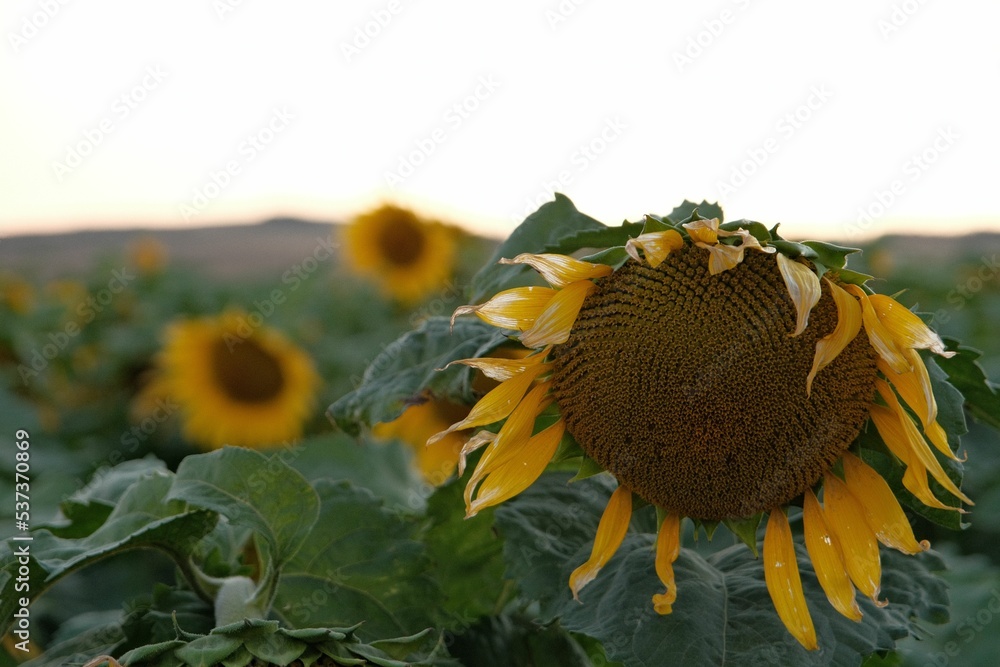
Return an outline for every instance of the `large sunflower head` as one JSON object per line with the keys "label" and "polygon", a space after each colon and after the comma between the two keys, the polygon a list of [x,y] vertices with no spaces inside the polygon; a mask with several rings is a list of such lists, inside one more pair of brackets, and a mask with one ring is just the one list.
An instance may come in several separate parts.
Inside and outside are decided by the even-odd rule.
{"label": "large sunflower head", "polygon": [[384,293],[405,304],[414,304],[442,286],[452,274],[456,243],[453,230],[443,224],[423,219],[410,210],[392,205],[385,205],[377,209],[359,216],[344,231],[346,256],[353,269],[378,283]]}
{"label": "large sunflower head", "polygon": [[254,327],[250,319],[240,312],[230,311],[216,317],[182,321],[170,326],[160,361],[163,389],[180,407],[186,436],[195,443],[211,449],[230,445],[254,447],[277,445],[300,437],[304,422],[309,414],[318,382],[318,377],[308,356],[278,332],[262,325]]}
{"label": "large sunflower head", "polygon": [[520,254],[500,261],[532,267],[550,285],[507,288],[481,304],[459,307],[454,316],[470,314],[512,333],[531,354],[523,359],[468,358],[457,362],[479,369],[501,383],[482,397],[467,416],[429,439],[431,443],[459,431],[498,424],[468,437],[460,455],[483,450],[465,489],[468,516],[513,497],[535,481],[560,447],[579,446],[589,468],[608,471],[619,481],[598,526],[591,557],[570,575],[574,598],[613,555],[627,533],[634,497],[656,506],[660,519],[654,564],[665,589],[650,594],[656,612],[669,615],[678,595],[672,564],[679,554],[682,519],[710,526],[722,522],[756,546],[755,527],[766,520],[762,554],[766,583],[778,615],[793,636],[809,650],[818,644],[800,580],[788,512],[801,513],[805,545],[829,603],[850,619],[861,620],[856,591],[881,604],[879,543],[912,555],[923,550],[889,484],[873,466],[859,434],[876,431],[888,457],[902,470],[902,486],[925,506],[958,512],[969,501],[946,471],[947,459],[957,459],[937,418],[937,402],[923,354],[952,356],[936,333],[895,298],[875,293],[865,284],[870,277],[846,269],[846,256],[855,250],[821,242],[790,243],[758,223],[709,220],[694,212],[684,221],[648,216],[642,225],[627,225],[622,244],[583,260],[560,254]]}

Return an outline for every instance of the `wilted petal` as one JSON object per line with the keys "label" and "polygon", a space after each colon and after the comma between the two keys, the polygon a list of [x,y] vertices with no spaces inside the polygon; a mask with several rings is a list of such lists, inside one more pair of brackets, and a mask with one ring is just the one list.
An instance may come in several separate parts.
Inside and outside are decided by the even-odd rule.
{"label": "wilted petal", "polygon": [[831,363],[856,336],[860,330],[862,319],[862,310],[857,300],[836,284],[824,278],[831,291],[838,311],[838,319],[834,331],[817,341],[815,354],[812,368],[807,378],[807,395],[811,394],[811,385],[816,375],[824,368]]}
{"label": "wilted petal", "polygon": [[845,568],[844,559],[839,546],[831,535],[823,510],[813,492],[810,488],[804,495],[803,518],[805,544],[818,579],[832,606],[845,617],[859,622],[863,616],[857,603],[855,590]]}
{"label": "wilted petal", "polygon": [[501,259],[499,263],[504,264],[526,264],[534,268],[552,287],[563,288],[574,282],[606,276],[611,274],[613,270],[611,266],[591,263],[560,254],[539,254],[523,253],[511,259]]}
{"label": "wilted petal", "polygon": [[474,312],[482,320],[496,327],[523,331],[530,328],[544,311],[558,291],[551,288],[534,286],[508,289],[498,293],[484,304],[459,306],[454,312],[451,319],[452,325],[458,316]]}
{"label": "wilted petal", "polygon": [[672,251],[680,249],[684,244],[682,236],[675,230],[665,230],[657,232],[650,232],[628,240],[625,247],[627,254],[637,261],[641,261],[636,248],[641,248],[644,252],[647,263],[654,268],[660,265]]}
{"label": "wilted petal", "polygon": [[565,428],[564,421],[560,420],[520,444],[510,443],[516,453],[503,463],[496,465],[479,487],[475,499],[468,508],[467,518],[473,516],[483,509],[504,502],[528,488],[542,473],[554,455],[563,436]]}
{"label": "wilted petal", "polygon": [[896,343],[896,338],[882,323],[875,312],[868,295],[858,285],[848,284],[844,287],[857,297],[861,303],[863,323],[871,345],[893,370],[898,373],[911,371],[909,363]]}
{"label": "wilted petal", "polygon": [[587,562],[575,569],[571,575],[569,584],[575,600],[579,600],[579,592],[596,577],[601,568],[610,560],[621,544],[626,534],[632,514],[632,494],[626,487],[619,486],[612,495],[598,525],[594,543],[590,557]]}
{"label": "wilted petal", "polygon": [[863,507],[870,527],[882,544],[909,554],[915,554],[930,547],[928,542],[918,543],[907,518],[888,484],[876,471],[854,455],[848,452],[842,457],[847,488]]}
{"label": "wilted petal", "polygon": [[654,594],[652,599],[655,611],[662,615],[670,614],[677,595],[673,565],[680,553],[680,516],[673,512],[667,512],[660,526],[657,537],[656,546],[655,567],[657,575],[666,588],[665,592],[661,594]]}
{"label": "wilted petal", "polygon": [[702,242],[698,242],[694,245],[707,249],[710,253],[709,258],[709,271],[710,275],[716,275],[737,266],[743,259],[744,250],[742,246],[728,245],[724,244],[710,245]]}
{"label": "wilted petal", "polygon": [[461,450],[459,455],[458,468],[458,475],[463,476],[465,468],[467,456],[484,446],[492,443],[496,438],[498,434],[488,431],[483,430],[478,432],[466,441]]}
{"label": "wilted petal", "polygon": [[542,372],[550,368],[552,364],[538,364],[525,370],[512,378],[498,385],[477,402],[465,419],[434,435],[428,440],[428,444],[432,444],[449,433],[458,430],[480,426],[496,422],[506,417],[511,413],[521,400],[531,384]]}
{"label": "wilted petal", "polygon": [[948,476],[912,420],[898,401],[891,387],[885,382],[877,379],[876,384],[879,393],[890,409],[896,416],[903,431],[906,443],[913,455],[912,459],[919,460],[922,464],[938,483],[948,491],[968,504],[974,504],[957,486]]}
{"label": "wilted petal", "polygon": [[779,269],[789,294],[795,306],[797,315],[796,328],[791,335],[796,336],[802,333],[808,325],[808,320],[811,310],[820,300],[822,293],[822,288],[818,277],[812,270],[802,263],[790,259],[779,252],[776,257]]}
{"label": "wilted petal", "polygon": [[844,559],[844,565],[851,579],[860,591],[878,605],[885,606],[877,598],[880,588],[881,566],[877,540],[873,531],[869,525],[862,506],[850,493],[845,484],[833,474],[827,474],[824,479],[824,496],[825,514],[828,528],[841,549]]}
{"label": "wilted petal", "polygon": [[446,369],[455,364],[465,365],[475,368],[491,379],[502,382],[510,379],[524,370],[541,363],[547,354],[543,353],[515,359],[495,358],[484,357],[478,358],[456,360],[451,362],[444,367]]}
{"label": "wilted petal", "polygon": [[536,319],[534,325],[520,336],[521,343],[527,348],[538,348],[546,345],[563,343],[567,340],[585,299],[597,287],[595,283],[585,280],[570,285],[557,292],[545,310]]}
{"label": "wilted petal", "polygon": [[808,650],[816,650],[818,646],[815,630],[805,600],[800,577],[791,533],[787,518],[782,509],[777,508],[770,511],[763,546],[763,559],[766,586],[779,617],[793,637]]}
{"label": "wilted petal", "polygon": [[933,353],[946,357],[952,357],[956,353],[945,351],[944,344],[940,337],[923,322],[918,316],[891,297],[884,295],[876,294],[869,297],[873,307],[879,319],[894,338],[900,348],[930,349]]}
{"label": "wilted petal", "polygon": [[733,234],[733,232],[727,232],[719,229],[720,221],[716,218],[693,221],[682,225],[687,231],[692,241],[696,243],[704,243],[710,245],[716,244],[719,236],[728,236]]}

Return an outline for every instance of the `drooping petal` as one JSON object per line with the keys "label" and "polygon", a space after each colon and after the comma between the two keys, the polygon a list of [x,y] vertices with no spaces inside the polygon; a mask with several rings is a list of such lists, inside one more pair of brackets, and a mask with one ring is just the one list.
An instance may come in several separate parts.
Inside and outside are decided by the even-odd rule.
{"label": "drooping petal", "polygon": [[951,357],[956,353],[945,351],[944,344],[940,337],[923,322],[918,316],[891,297],[886,295],[876,294],[869,297],[873,307],[879,319],[894,338],[900,348],[928,349],[932,352],[941,356]]}
{"label": "drooping petal", "polygon": [[907,466],[902,480],[904,487],[927,506],[942,509],[962,512],[961,508],[946,505],[935,496],[929,487],[926,468],[917,456],[913,453],[906,433],[897,415],[890,409],[873,403],[870,407],[870,416],[881,437],[892,453]]}
{"label": "drooping petal", "polygon": [[538,348],[546,345],[563,343],[569,338],[570,332],[585,299],[597,286],[592,281],[587,280],[574,283],[558,291],[544,311],[537,318],[533,326],[521,334],[520,341],[526,348]]}
{"label": "drooping petal", "polygon": [[831,363],[856,336],[860,331],[862,320],[862,310],[857,300],[836,284],[828,279],[824,278],[831,291],[838,311],[838,319],[834,331],[817,341],[815,354],[812,369],[807,378],[807,395],[811,394],[811,385],[816,375],[824,368]]}
{"label": "drooping petal", "polygon": [[445,370],[454,364],[466,365],[481,371],[491,379],[502,382],[510,379],[527,368],[537,365],[544,360],[546,352],[525,357],[514,359],[482,357],[478,358],[455,360],[444,366]]}
{"label": "drooping petal", "polygon": [[523,331],[530,328],[544,311],[558,291],[551,288],[535,286],[519,287],[501,291],[484,304],[459,306],[454,312],[451,319],[452,325],[457,317],[469,313],[474,313],[482,320],[496,327]]}
{"label": "drooping petal", "polygon": [[930,545],[926,541],[918,543],[907,518],[888,484],[876,471],[850,452],[846,452],[842,458],[847,488],[863,507],[870,527],[882,544],[908,554],[915,554],[927,549]]}
{"label": "drooping petal", "polygon": [[517,455],[504,463],[496,466],[483,481],[479,487],[475,499],[468,508],[467,518],[473,516],[483,509],[504,502],[525,490],[540,476],[554,455],[563,436],[565,428],[564,422],[560,420],[531,437],[517,449]]}
{"label": "drooping petal", "polygon": [[712,246],[718,242],[718,236],[728,236],[734,233],[725,231],[719,229],[720,221],[716,218],[693,221],[682,225],[687,231],[692,241],[696,243],[704,243]]}
{"label": "drooping petal", "polygon": [[861,304],[864,327],[872,346],[893,370],[898,373],[909,372],[910,364],[896,343],[896,339],[879,319],[871,303],[869,296],[858,285],[848,284],[844,287],[857,297]]}
{"label": "drooping petal", "polygon": [[710,245],[702,242],[698,242],[694,245],[707,249],[710,253],[709,258],[709,271],[710,275],[716,275],[737,266],[743,259],[744,250],[742,246],[729,245],[725,244]]}
{"label": "drooping petal", "polygon": [[829,529],[842,551],[847,572],[857,588],[879,606],[885,606],[877,600],[880,588],[881,566],[877,540],[865,516],[864,510],[859,501],[851,495],[845,484],[833,474],[827,474],[824,479],[824,495],[825,515]]}
{"label": "drooping petal", "polygon": [[672,604],[676,601],[677,593],[673,568],[674,561],[678,558],[680,550],[680,515],[674,512],[668,512],[664,517],[658,532],[656,544],[655,569],[659,578],[666,588],[665,592],[661,594],[654,594],[652,598],[655,612],[662,615],[670,614],[672,610]]}
{"label": "drooping petal", "polygon": [[941,453],[954,460],[960,460],[948,444],[947,435],[936,421],[937,405],[925,364],[917,352],[908,348],[903,352],[912,365],[912,370],[907,373],[894,373],[881,358],[877,360],[877,367],[888,380],[905,403],[916,413],[927,437]]}
{"label": "drooping petal", "polygon": [[574,282],[607,276],[613,272],[613,267],[606,265],[592,263],[559,254],[539,254],[523,253],[511,259],[501,258],[499,264],[527,264],[537,271],[551,286],[558,288],[563,288]]}
{"label": "drooping petal", "polygon": [[531,384],[542,372],[551,368],[551,364],[538,364],[525,370],[512,378],[498,385],[477,402],[465,419],[454,424],[444,431],[437,433],[428,439],[428,444],[432,444],[448,434],[455,431],[494,423],[506,417],[511,413],[521,400]]}
{"label": "drooping petal", "polygon": [[777,253],[776,258],[779,269],[789,294],[796,309],[797,316],[796,327],[791,335],[796,336],[802,333],[808,325],[808,320],[811,310],[820,300],[822,293],[822,288],[818,277],[810,268],[799,262],[790,259],[782,253]]}
{"label": "drooping petal", "polygon": [[574,570],[570,577],[569,584],[575,600],[579,601],[579,592],[596,577],[601,568],[609,561],[624,540],[632,514],[632,492],[623,486],[619,486],[612,495],[598,525],[592,552],[588,561]]}
{"label": "drooping petal", "polygon": [[880,378],[876,383],[878,393],[896,416],[904,434],[905,442],[913,454],[913,458],[920,461],[927,470],[942,487],[968,504],[974,504],[957,486],[948,476],[912,420],[899,402],[890,386]]}
{"label": "drooping petal", "polygon": [[749,230],[744,229],[740,229],[733,233],[741,238],[741,246],[744,250],[749,249],[753,249],[766,254],[773,254],[778,250],[772,246],[762,246],[757,238],[751,234]]}
{"label": "drooping petal", "polygon": [[484,446],[492,443],[496,438],[498,434],[488,431],[483,430],[478,432],[468,439],[460,451],[458,465],[458,474],[460,478],[463,475],[465,470],[467,456]]}
{"label": "drooping petal", "polygon": [[859,622],[863,616],[857,603],[855,590],[845,568],[843,555],[839,546],[831,535],[823,510],[813,492],[810,488],[804,495],[803,518],[805,544],[818,579],[832,606],[845,617]]}
{"label": "drooping petal", "polygon": [[683,237],[675,230],[665,230],[643,234],[635,238],[629,239],[626,243],[625,249],[629,256],[637,261],[641,261],[637,250],[641,248],[644,252],[647,263],[654,268],[660,265],[672,251],[680,249],[684,244]]}
{"label": "drooping petal", "polygon": [[792,636],[808,650],[816,650],[818,646],[815,629],[805,600],[798,568],[791,532],[786,515],[782,509],[776,508],[770,511],[763,544],[763,553],[765,580],[771,598],[779,617]]}

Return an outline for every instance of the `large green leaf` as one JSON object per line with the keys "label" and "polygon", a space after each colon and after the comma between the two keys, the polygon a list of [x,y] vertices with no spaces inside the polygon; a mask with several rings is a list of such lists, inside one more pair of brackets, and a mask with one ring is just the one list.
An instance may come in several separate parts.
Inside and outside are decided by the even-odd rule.
{"label": "large green leaf", "polygon": [[16,591],[19,551],[29,545],[30,597],[34,598],[60,578],[75,570],[123,550],[143,547],[161,549],[173,555],[178,562],[183,562],[201,537],[208,533],[217,521],[217,514],[201,509],[193,509],[184,502],[168,497],[173,477],[164,473],[153,473],[135,482],[121,497],[114,509],[100,528],[81,539],[59,538],[46,529],[34,530],[32,542],[9,541],[0,546],[0,627],[7,628],[19,598],[27,593]]}
{"label": "large green leaf", "polygon": [[228,518],[231,523],[252,527],[259,540],[267,569],[275,575],[282,565],[292,557],[309,537],[319,511],[319,501],[316,493],[303,476],[283,461],[280,452],[268,457],[259,452],[235,447],[228,447],[208,453],[186,457],[179,466],[168,498],[182,500],[194,506],[212,510]]}
{"label": "large green leaf", "polygon": [[297,628],[342,625],[366,619],[358,634],[367,639],[417,632],[430,625],[431,615],[440,603],[440,592],[427,573],[429,565],[424,546],[416,540],[419,528],[416,520],[391,512],[367,490],[354,488],[349,483],[320,480],[315,487],[321,501],[318,529],[284,568],[273,610],[289,625]]}
{"label": "large green leaf", "polygon": [[403,412],[408,403],[425,391],[460,402],[472,402],[471,369],[462,365],[440,370],[453,360],[481,356],[499,345],[505,337],[493,327],[473,317],[458,319],[453,327],[447,317],[430,317],[416,329],[404,335],[385,348],[366,370],[360,386],[331,405],[328,415],[351,436],[360,434],[362,427],[394,420]]}
{"label": "large green leaf", "polygon": [[919,622],[942,622],[947,616],[946,585],[932,573],[944,566],[938,557],[930,552],[914,558],[883,550],[883,596],[892,603],[882,610],[866,599],[860,602],[866,617],[862,623],[853,623],[834,611],[825,598],[803,547],[797,548],[804,589],[822,649],[809,653],[790,636],[775,613],[764,581],[762,565],[744,545],[734,545],[706,556],[685,548],[674,565],[679,593],[672,615],[660,616],[652,609],[651,596],[663,589],[654,571],[653,534],[629,533],[617,554],[581,594],[581,603],[573,602],[567,583],[571,571],[588,558],[595,529],[610,492],[608,481],[596,477],[566,486],[567,475],[550,474],[497,511],[497,525],[504,537],[508,571],[521,585],[524,594],[541,601],[543,621],[558,617],[565,628],[600,639],[610,658],[631,666],[649,667],[665,664],[717,665],[724,664],[827,665],[856,667],[867,653],[891,649],[898,638],[919,631]]}

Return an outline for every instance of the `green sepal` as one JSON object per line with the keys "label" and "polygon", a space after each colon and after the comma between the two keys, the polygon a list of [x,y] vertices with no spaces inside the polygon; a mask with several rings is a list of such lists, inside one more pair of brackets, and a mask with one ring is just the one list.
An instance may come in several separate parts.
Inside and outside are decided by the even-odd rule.
{"label": "green sepal", "polygon": [[751,517],[747,518],[724,519],[723,522],[730,531],[749,547],[756,558],[759,558],[757,535],[758,528],[763,517],[763,511]]}
{"label": "green sepal", "polygon": [[611,267],[616,270],[626,263],[629,257],[623,246],[615,246],[581,258],[582,260],[596,264],[603,264]]}
{"label": "green sepal", "polygon": [[[776,248],[780,252],[791,259],[796,259],[800,257],[812,260],[817,259],[817,254],[815,250],[801,243],[779,239],[772,239],[770,245]],[[770,231],[773,236],[775,232],[776,227]]]}
{"label": "green sepal", "polygon": [[709,542],[711,542],[717,529],[721,522],[713,520],[692,519],[695,525],[695,539],[698,540],[698,528],[703,528]]}
{"label": "green sepal", "polygon": [[829,269],[840,269],[846,267],[847,255],[862,251],[858,248],[848,247],[826,242],[818,241],[803,241],[802,244],[812,249],[816,254],[817,261],[825,266]]}
{"label": "green sepal", "polygon": [[665,221],[658,216],[647,214],[644,218],[642,230],[642,234],[661,232],[675,229],[675,225],[671,223],[669,219]]}
{"label": "green sepal", "polygon": [[[817,267],[822,266],[829,269],[830,274],[834,276],[843,283],[853,284],[861,287],[865,287],[865,283],[875,277],[871,275],[844,268],[836,269],[829,268],[817,261]],[[823,275],[818,272],[818,275]]]}
{"label": "green sepal", "polygon": [[605,471],[601,465],[589,457],[587,456],[582,456],[580,466],[575,476],[568,481],[571,483],[576,482],[593,476],[601,473]]}
{"label": "green sepal", "polygon": [[738,220],[720,225],[720,229],[727,231],[735,231],[741,229],[747,230],[761,245],[766,245],[772,242],[772,237],[766,226],[759,222],[747,220]]}

